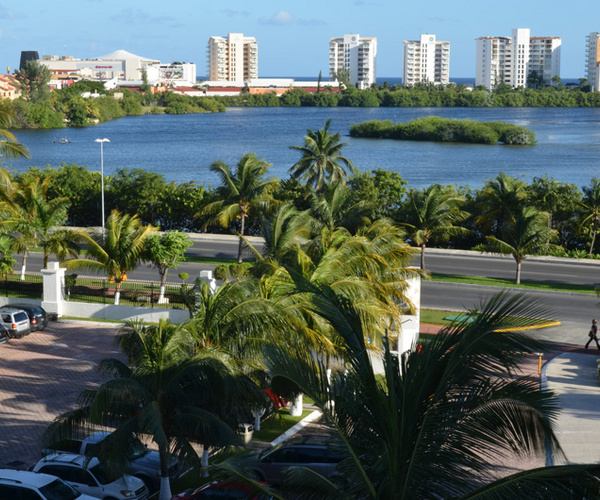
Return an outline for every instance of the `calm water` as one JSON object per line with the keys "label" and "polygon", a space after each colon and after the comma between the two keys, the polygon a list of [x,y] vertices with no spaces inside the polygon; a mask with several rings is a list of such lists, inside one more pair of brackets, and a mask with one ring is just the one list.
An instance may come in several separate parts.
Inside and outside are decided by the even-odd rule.
{"label": "calm water", "polygon": [[[380,168],[396,171],[413,187],[422,187],[435,183],[479,186],[502,171],[529,181],[543,174],[581,186],[589,184],[591,177],[600,177],[600,109],[574,108],[274,108],[229,108],[226,113],[197,115],[128,117],[91,127],[76,129],[16,131],[17,138],[29,147],[33,159],[14,161],[5,165],[20,172],[31,166],[57,166],[61,163],[75,163],[100,170],[100,145],[93,140],[107,137],[111,142],[104,145],[104,168],[107,175],[119,168],[141,168],[163,174],[169,182],[196,180],[207,185],[216,184],[216,179],[209,171],[210,163],[221,159],[233,167],[243,153],[254,152],[272,164],[271,173],[277,177],[286,178],[290,167],[300,156],[288,146],[301,144],[307,128],[315,130],[323,126],[326,119],[332,118],[332,131],[340,131],[348,143],[343,152],[362,171]],[[538,144],[531,147],[490,146],[359,139],[349,138],[348,133],[351,124],[372,119],[388,119],[403,121],[431,115],[487,121],[499,120],[528,127],[536,133]],[[52,143],[64,137],[72,141],[68,144]]]}

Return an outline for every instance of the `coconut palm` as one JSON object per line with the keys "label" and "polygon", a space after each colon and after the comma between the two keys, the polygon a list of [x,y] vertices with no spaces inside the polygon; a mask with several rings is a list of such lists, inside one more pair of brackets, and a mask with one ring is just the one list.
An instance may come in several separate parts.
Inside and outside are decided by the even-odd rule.
{"label": "coconut palm", "polygon": [[194,343],[186,329],[161,321],[157,326],[144,326],[138,323],[129,323],[120,331],[117,340],[127,357],[127,363],[117,359],[101,360],[100,370],[112,377],[97,389],[87,390],[80,396],[78,408],[59,416],[43,435],[43,442],[50,444],[87,430],[96,425],[110,426],[116,428],[103,442],[99,450],[99,457],[115,467],[123,468],[129,435],[133,434],[151,438],[157,446],[160,456],[161,486],[159,500],[169,500],[171,496],[168,473],[170,456],[175,454],[183,465],[196,466],[200,461],[191,442],[202,443],[205,447],[241,444],[239,438],[232,428],[236,428],[240,415],[234,412],[264,397],[262,392],[245,377],[236,375],[221,362],[211,357],[194,355]]}
{"label": "coconut palm", "polygon": [[218,200],[207,205],[197,216],[211,216],[205,226],[209,223],[217,222],[223,227],[228,227],[233,223],[239,221],[238,233],[240,237],[238,251],[238,262],[242,263],[243,237],[246,231],[246,221],[249,216],[262,214],[273,205],[274,201],[271,194],[278,182],[274,179],[265,180],[264,177],[270,165],[261,159],[257,158],[255,154],[245,154],[238,163],[234,173],[223,161],[217,161],[210,166],[211,171],[217,174],[221,181],[221,185],[217,190]]}
{"label": "coconut palm", "polygon": [[598,230],[600,227],[600,179],[596,178],[592,180],[591,186],[586,186],[582,187],[584,195],[579,207],[582,209],[584,218],[580,226],[580,229],[587,228],[591,236],[589,255],[592,256]]}
{"label": "coconut palm", "polygon": [[49,177],[41,181],[38,177],[22,182],[13,182],[9,179],[4,188],[0,190],[0,209],[4,216],[0,226],[16,234],[15,250],[23,253],[21,279],[24,280],[28,255],[31,248],[38,245],[42,245],[44,252],[44,267],[47,267],[50,254],[55,253],[60,258],[77,255],[78,248],[71,232],[64,230],[56,230],[67,221],[67,211],[70,203],[67,197],[48,198]]}
{"label": "coconut palm", "polygon": [[[557,237],[557,231],[548,227],[548,217],[544,212],[540,212],[532,207],[526,207],[512,224],[507,224],[502,228],[501,237],[490,236],[486,238],[490,249],[495,252],[512,255],[516,263],[516,272],[515,283],[520,285],[522,263],[528,255],[546,254],[551,249],[561,248],[550,242]],[[486,247],[478,247],[482,250]]]}
{"label": "coconut palm", "polygon": [[89,233],[83,229],[77,233],[82,244],[87,250],[88,258],[73,258],[65,261],[61,264],[69,270],[76,270],[87,269],[106,273],[108,280],[115,283],[115,305],[119,304],[121,286],[123,281],[127,279],[127,273],[132,270],[139,264],[146,239],[155,229],[151,226],[142,226],[140,219],[136,216],[124,215],[114,209],[107,219],[105,233],[97,232]]}
{"label": "coconut palm", "polygon": [[507,175],[502,172],[495,179],[487,181],[480,195],[479,209],[480,213],[476,218],[476,222],[481,225],[482,229],[485,234],[493,234],[498,236],[503,225],[513,222],[518,216],[527,198],[526,183],[522,180]]}
{"label": "coconut palm", "polygon": [[468,229],[456,225],[469,217],[468,213],[460,209],[461,204],[465,201],[464,197],[443,189],[439,184],[435,184],[421,191],[414,189],[409,190],[401,225],[406,228],[413,242],[421,248],[421,257],[420,268],[425,271],[425,248],[432,238],[444,239],[454,235],[468,234]]}
{"label": "coconut palm", "polygon": [[0,100],[0,164],[4,158],[10,159],[15,158],[31,158],[28,149],[24,145],[19,143],[14,135],[8,130],[14,123],[14,112],[6,100]]}
{"label": "coconut palm", "polygon": [[542,317],[544,311],[521,296],[498,295],[482,306],[476,322],[452,325],[417,351],[394,358],[384,340],[382,352],[384,373],[376,376],[368,351],[370,332],[365,330],[358,310],[330,288],[296,280],[306,299],[306,306],[330,325],[344,341],[346,364],[329,380],[325,363],[307,351],[282,343],[270,346],[266,354],[271,375],[295,384],[315,401],[332,430],[335,447],[348,458],[339,465],[340,481],[331,482],[302,467],[291,468],[284,480],[284,489],[303,498],[370,498],[374,499],[453,498],[497,499],[502,498],[594,498],[600,494],[597,465],[537,469],[495,481],[493,475],[498,458],[544,456],[547,444],[556,454],[562,452],[551,426],[561,408],[550,392],[540,390],[538,381],[514,377],[522,353],[536,351],[544,347],[531,337],[517,331],[524,323],[523,317]]}
{"label": "coconut palm", "polygon": [[338,181],[345,182],[354,171],[353,163],[347,158],[341,155],[342,148],[348,143],[341,143],[341,133],[332,134],[329,130],[331,119],[327,119],[324,127],[315,132],[309,129],[304,138],[304,146],[290,146],[290,148],[301,153],[302,158],[290,168],[290,172],[293,177],[302,181],[308,186],[312,187],[318,192],[322,192],[327,183],[334,184]]}

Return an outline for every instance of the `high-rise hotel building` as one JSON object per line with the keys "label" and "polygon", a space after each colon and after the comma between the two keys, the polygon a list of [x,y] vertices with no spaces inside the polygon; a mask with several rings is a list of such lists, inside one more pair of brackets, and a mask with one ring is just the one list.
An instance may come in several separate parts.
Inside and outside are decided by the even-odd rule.
{"label": "high-rise hotel building", "polygon": [[446,41],[436,41],[436,35],[428,34],[422,34],[419,40],[404,40],[403,85],[413,85],[417,83],[433,83],[437,85],[449,83],[450,42]]}
{"label": "high-rise hotel building", "polygon": [[331,38],[329,46],[329,77],[331,81],[337,81],[337,75],[340,70],[348,72],[349,81],[359,89],[366,89],[376,82],[376,67],[377,45],[377,38],[373,37],[367,38],[361,37],[357,34],[347,34],[342,37],[336,38]]}
{"label": "high-rise hotel building", "polygon": [[561,37],[531,37],[529,28],[512,29],[512,37],[481,37],[476,40],[476,75],[475,84],[484,86],[491,89],[502,83],[515,87],[526,87],[529,77],[535,73],[544,84],[550,84],[553,76],[560,76],[560,59]]}
{"label": "high-rise hotel building", "polygon": [[586,77],[590,86],[592,91],[600,91],[600,33],[596,32],[592,32],[587,36],[586,49],[586,59],[587,63],[586,68]]}
{"label": "high-rise hotel building", "polygon": [[207,48],[208,58],[208,80],[213,81],[243,82],[258,78],[258,45],[254,37],[246,37],[241,33],[229,33],[227,37],[214,36],[210,37]]}

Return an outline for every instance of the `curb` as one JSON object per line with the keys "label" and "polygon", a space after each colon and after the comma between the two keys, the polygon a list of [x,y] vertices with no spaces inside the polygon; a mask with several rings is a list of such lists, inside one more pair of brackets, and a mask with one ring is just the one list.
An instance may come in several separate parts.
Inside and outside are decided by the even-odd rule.
{"label": "curb", "polygon": [[290,438],[297,433],[302,429],[322,416],[321,410],[315,410],[300,421],[271,442],[271,446],[274,446]]}

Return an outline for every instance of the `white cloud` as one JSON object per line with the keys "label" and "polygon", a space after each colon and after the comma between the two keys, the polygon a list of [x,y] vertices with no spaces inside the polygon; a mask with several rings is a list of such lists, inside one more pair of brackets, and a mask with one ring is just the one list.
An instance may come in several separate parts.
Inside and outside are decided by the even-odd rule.
{"label": "white cloud", "polygon": [[292,15],[289,11],[281,10],[269,18],[263,18],[258,21],[262,24],[283,25],[292,24],[294,20]]}
{"label": "white cloud", "polygon": [[2,5],[0,5],[0,19],[9,19],[7,20],[16,19],[21,19],[25,17],[23,13],[11,10],[7,8],[6,8]]}

